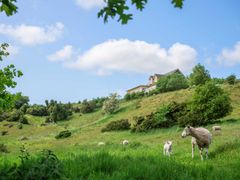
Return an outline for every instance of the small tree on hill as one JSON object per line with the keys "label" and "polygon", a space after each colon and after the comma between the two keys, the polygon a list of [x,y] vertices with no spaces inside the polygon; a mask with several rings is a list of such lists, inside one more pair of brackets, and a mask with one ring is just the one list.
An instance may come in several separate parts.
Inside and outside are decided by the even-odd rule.
{"label": "small tree on hill", "polygon": [[50,115],[46,118],[46,122],[54,122],[66,120],[71,114],[70,112],[69,114],[69,109],[66,108],[63,104],[59,103],[58,103],[55,101],[51,101],[50,105],[48,107],[48,113]]}
{"label": "small tree on hill", "polygon": [[173,91],[181,89],[184,89],[188,87],[188,83],[184,75],[180,73],[175,73],[167,76],[165,76],[161,78],[160,79],[157,83],[157,88],[159,92],[164,92]]}
{"label": "small tree on hill", "polygon": [[96,106],[96,103],[92,101],[90,101],[84,100],[81,105],[80,111],[82,112],[80,113],[86,114],[84,113],[89,113],[93,112]]}
{"label": "small tree on hill", "polygon": [[200,64],[198,64],[193,68],[193,72],[190,74],[189,78],[191,86],[192,85],[202,85],[206,83],[207,81],[211,80],[211,78],[208,70],[206,70],[204,66]]}
{"label": "small tree on hill", "polygon": [[103,106],[103,111],[108,114],[111,114],[115,112],[119,107],[119,102],[118,97],[120,96],[116,93],[112,94],[110,94],[110,96],[104,101]]}
{"label": "small tree on hill", "polygon": [[42,105],[38,105],[34,104],[36,105],[31,106],[27,109],[26,113],[29,114],[36,116],[47,116],[48,114],[47,107]]}
{"label": "small tree on hill", "polygon": [[189,105],[190,105],[189,110],[190,108],[190,118],[194,116],[194,119],[190,119],[189,123],[193,122],[193,125],[202,125],[207,124],[215,120],[223,117],[230,113],[232,109],[230,99],[228,95],[218,86],[216,86],[213,82],[209,82],[205,84],[205,85],[197,87],[194,93],[193,98]]}
{"label": "small tree on hill", "polygon": [[16,109],[20,109],[23,105],[28,105],[29,101],[29,97],[28,96],[24,96],[20,93],[17,93],[17,100],[15,102],[15,107]]}
{"label": "small tree on hill", "polygon": [[226,78],[226,82],[231,85],[234,85],[236,81],[236,76],[233,74],[231,75]]}

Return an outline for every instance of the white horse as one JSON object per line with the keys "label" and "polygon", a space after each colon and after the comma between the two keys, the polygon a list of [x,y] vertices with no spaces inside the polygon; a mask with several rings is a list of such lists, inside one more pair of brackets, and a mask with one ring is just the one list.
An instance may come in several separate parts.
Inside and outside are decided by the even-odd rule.
{"label": "white horse", "polygon": [[194,158],[194,148],[197,144],[200,151],[201,160],[203,160],[203,156],[202,154],[204,147],[206,150],[206,158],[208,158],[208,153],[209,145],[211,144],[212,140],[212,135],[207,129],[203,128],[195,128],[188,126],[183,130],[182,135],[182,137],[185,138],[187,136],[192,136],[192,158]]}

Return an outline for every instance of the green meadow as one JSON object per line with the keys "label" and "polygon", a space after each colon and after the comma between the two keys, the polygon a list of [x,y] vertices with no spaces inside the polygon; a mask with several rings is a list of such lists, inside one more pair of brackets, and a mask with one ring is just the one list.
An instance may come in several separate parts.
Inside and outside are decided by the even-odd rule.
{"label": "green meadow", "polygon": [[[6,145],[10,153],[0,154],[0,172],[3,179],[14,179],[14,177],[3,177],[5,171],[6,171],[15,164],[20,164],[20,149],[23,145],[31,155],[28,166],[32,166],[36,163],[39,153],[44,149],[48,149],[54,152],[59,159],[61,167],[61,178],[64,179],[185,179],[240,179],[240,84],[231,86],[227,85],[223,87],[230,95],[233,108],[232,112],[218,123],[222,128],[221,132],[212,132],[211,128],[214,124],[205,127],[213,133],[213,141],[209,150],[209,159],[201,161],[198,150],[196,148],[194,160],[191,156],[191,137],[183,138],[181,136],[182,128],[176,126],[169,128],[152,130],[146,133],[133,133],[129,131],[101,132],[102,128],[112,121],[127,118],[133,124],[133,117],[139,115],[146,115],[158,109],[161,105],[166,104],[172,101],[182,102],[191,97],[193,90],[188,89],[172,92],[164,93],[126,102],[121,102],[119,111],[111,115],[104,115],[101,109],[92,113],[82,115],[78,113],[74,114],[66,121],[61,122],[44,126],[40,125],[45,121],[45,117],[26,116],[31,125],[24,125],[22,129],[18,129],[16,122],[12,128],[3,125],[10,122],[0,122],[0,127],[1,131],[8,131],[8,135],[0,136],[0,142]],[[167,157],[163,156],[163,145],[166,140],[173,140],[173,153],[171,157]],[[72,131],[72,136],[64,139],[55,139],[55,136],[61,131],[66,129]],[[125,139],[129,140],[129,145],[124,146],[120,143]],[[99,147],[98,142],[103,142],[106,144]],[[28,140],[19,140],[25,136]]]}

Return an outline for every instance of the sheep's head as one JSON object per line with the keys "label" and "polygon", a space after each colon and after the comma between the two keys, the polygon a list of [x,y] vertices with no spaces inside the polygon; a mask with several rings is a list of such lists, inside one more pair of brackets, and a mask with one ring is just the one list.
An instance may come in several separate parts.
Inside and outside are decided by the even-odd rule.
{"label": "sheep's head", "polygon": [[188,127],[185,127],[182,133],[182,137],[185,138],[185,137],[190,135],[190,126],[186,126]]}

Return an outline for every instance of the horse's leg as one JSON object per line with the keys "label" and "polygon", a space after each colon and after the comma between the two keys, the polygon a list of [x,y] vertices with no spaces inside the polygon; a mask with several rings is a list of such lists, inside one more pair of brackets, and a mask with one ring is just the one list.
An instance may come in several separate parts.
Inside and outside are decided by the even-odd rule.
{"label": "horse's leg", "polygon": [[194,149],[195,145],[196,144],[192,143],[192,158],[194,158]]}
{"label": "horse's leg", "polygon": [[203,154],[202,156],[203,148],[199,148],[200,152],[201,160],[203,160]]}
{"label": "horse's leg", "polygon": [[208,148],[206,148],[206,159],[208,159]]}

